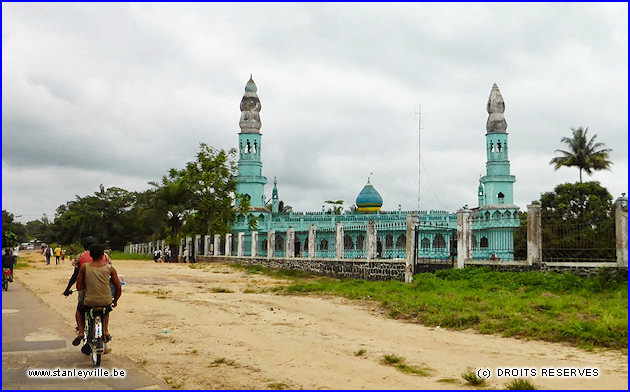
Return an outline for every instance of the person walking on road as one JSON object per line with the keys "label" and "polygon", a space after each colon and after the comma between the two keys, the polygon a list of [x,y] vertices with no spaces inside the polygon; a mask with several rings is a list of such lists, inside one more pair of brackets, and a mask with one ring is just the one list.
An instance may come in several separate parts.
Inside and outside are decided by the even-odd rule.
{"label": "person walking on road", "polygon": [[61,248],[58,244],[57,246],[54,250],[54,253],[56,261],[56,265],[58,265],[60,261],[61,253]]}
{"label": "person walking on road", "polygon": [[49,265],[50,263],[50,259],[52,255],[52,250],[50,246],[49,246],[45,249],[44,253],[46,260],[46,264]]}

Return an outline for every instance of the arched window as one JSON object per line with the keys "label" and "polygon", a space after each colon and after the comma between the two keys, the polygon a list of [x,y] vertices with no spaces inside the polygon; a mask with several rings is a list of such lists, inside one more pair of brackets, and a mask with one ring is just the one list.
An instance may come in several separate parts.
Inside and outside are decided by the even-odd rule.
{"label": "arched window", "polygon": [[243,215],[239,215],[237,219],[237,220],[239,223],[243,223],[245,221],[245,217]]}
{"label": "arched window", "polygon": [[405,249],[406,247],[406,235],[404,234],[400,234],[402,235],[399,235],[396,241],[396,249]]}
{"label": "arched window", "polygon": [[393,243],[393,235],[389,234],[387,236],[386,234],[385,245],[386,249],[392,249],[394,244]]}
{"label": "arched window", "polygon": [[328,250],[328,241],[326,239],[322,239],[320,243],[320,250]]}
{"label": "arched window", "polygon": [[512,217],[510,212],[508,211],[507,210],[504,214],[504,218],[510,219]]}
{"label": "arched window", "polygon": [[485,220],[490,220],[491,215],[489,211],[486,211],[484,215],[485,216]]}
{"label": "arched window", "polygon": [[480,244],[480,248],[488,248],[488,245],[489,247],[487,236],[486,238],[485,236],[481,238]]}
{"label": "arched window", "polygon": [[504,201],[504,194],[501,192],[499,192],[497,196],[498,197],[498,201],[499,203],[503,203]]}
{"label": "arched window", "polygon": [[433,244],[433,248],[436,249],[444,249],[446,246],[445,240],[442,234],[438,234],[434,237]]}
{"label": "arched window", "polygon": [[430,247],[430,240],[428,238],[424,237],[421,241],[421,248],[424,249],[429,249]]}
{"label": "arched window", "polygon": [[493,215],[493,219],[500,219],[501,215],[499,211],[495,211],[495,213]]}
{"label": "arched window", "polygon": [[258,219],[259,222],[264,222],[264,214],[259,214]]}
{"label": "arched window", "polygon": [[349,234],[345,234],[344,237],[344,249],[346,250],[350,250],[354,249],[354,244],[352,239]]}
{"label": "arched window", "polygon": [[276,234],[275,237],[275,251],[283,251],[284,249],[284,239],[281,234]]}
{"label": "arched window", "polygon": [[358,250],[362,250],[364,247],[364,236],[361,234],[360,233],[357,237],[356,244],[356,249]]}

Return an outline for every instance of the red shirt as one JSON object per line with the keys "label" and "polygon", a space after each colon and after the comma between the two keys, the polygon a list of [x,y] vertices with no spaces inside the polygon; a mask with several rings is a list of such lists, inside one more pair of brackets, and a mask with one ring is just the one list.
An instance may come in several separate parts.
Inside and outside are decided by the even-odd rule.
{"label": "red shirt", "polygon": [[[89,251],[85,251],[80,254],[77,257],[73,263],[73,265],[80,267],[84,264],[92,261],[92,258]],[[111,261],[108,255],[105,252],[104,256],[106,259],[106,263],[111,265]]]}

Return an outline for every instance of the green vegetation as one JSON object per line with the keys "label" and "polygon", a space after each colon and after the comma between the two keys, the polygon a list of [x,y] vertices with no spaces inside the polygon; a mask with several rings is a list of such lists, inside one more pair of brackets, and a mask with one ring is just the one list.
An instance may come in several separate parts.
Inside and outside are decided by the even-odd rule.
{"label": "green vegetation", "polygon": [[563,155],[553,158],[550,162],[556,171],[562,167],[579,167],[579,182],[582,183],[582,170],[591,175],[593,170],[610,170],[610,166],[612,162],[608,160],[611,149],[603,148],[604,144],[599,142],[595,142],[596,134],[587,141],[587,136],[588,128],[579,127],[576,129],[572,128],[572,137],[562,137],[561,142],[567,144],[569,151],[557,149],[556,151]]}
{"label": "green vegetation", "polygon": [[214,293],[232,293],[235,292],[231,290],[226,288],[218,287],[214,287],[210,290]]}
{"label": "green vegetation", "polygon": [[485,383],[485,379],[483,378],[478,377],[473,371],[470,371],[463,374],[462,373],[462,378],[468,382],[471,385],[475,386],[479,386]]}
{"label": "green vegetation", "polygon": [[525,379],[519,378],[520,379],[515,379],[509,383],[505,384],[507,390],[535,390],[537,389],[532,383]]}
{"label": "green vegetation", "polygon": [[233,360],[226,359],[225,357],[221,357],[214,360],[211,364],[211,366],[224,365],[232,366],[234,367],[238,367],[238,364]]}
{"label": "green vegetation", "polygon": [[457,383],[459,382],[458,379],[452,378],[442,378],[437,380],[438,382],[447,383]]}
{"label": "green vegetation", "polygon": [[383,355],[381,362],[384,364],[392,366],[404,373],[406,373],[425,377],[430,375],[429,371],[415,366],[405,364],[405,359],[401,357],[394,354]]}
{"label": "green vegetation", "polygon": [[274,383],[270,383],[266,386],[270,389],[273,390],[283,390],[290,389],[288,385],[284,383],[281,383],[278,382]]}
{"label": "green vegetation", "polygon": [[[332,294],[352,299],[378,301],[391,317],[429,325],[458,329],[472,328],[482,333],[496,333],[506,336],[538,339],[555,342],[567,342],[583,348],[603,347],[627,350],[627,275],[614,269],[602,269],[596,276],[587,279],[571,274],[528,272],[497,272],[488,268],[468,267],[460,270],[444,270],[434,273],[417,274],[411,284],[394,281],[339,280],[330,278],[314,277],[310,279],[285,276],[286,272],[274,271],[271,276],[281,275],[293,281],[290,285],[278,287],[277,292],[288,294]],[[262,273],[265,269],[255,268]]]}
{"label": "green vegetation", "polygon": [[358,350],[355,354],[355,356],[361,356],[366,353],[366,350],[365,349],[362,349]]}

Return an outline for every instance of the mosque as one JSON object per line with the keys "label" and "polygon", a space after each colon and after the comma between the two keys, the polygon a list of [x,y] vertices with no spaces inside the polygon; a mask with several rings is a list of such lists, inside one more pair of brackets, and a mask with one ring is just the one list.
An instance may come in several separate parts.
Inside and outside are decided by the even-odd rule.
{"label": "mosque", "polygon": [[[238,149],[237,206],[241,203],[243,197],[249,198],[250,212],[237,214],[232,226],[232,243],[241,236],[244,256],[251,256],[253,252],[262,257],[270,255],[277,257],[307,257],[309,249],[309,232],[316,233],[313,252],[316,258],[336,258],[335,242],[343,240],[343,257],[347,259],[366,259],[366,229],[369,222],[374,222],[376,229],[376,257],[386,259],[406,259],[406,214],[415,214],[419,215],[418,240],[418,258],[422,260],[449,260],[456,250],[456,213],[447,211],[382,211],[383,199],[369,180],[356,197],[356,211],[344,211],[339,214],[327,211],[315,212],[281,212],[277,184],[275,180],[271,198],[271,209],[265,206],[264,187],[268,179],[262,175],[262,152],[263,148],[260,117],[261,103],[257,94],[257,87],[251,76],[240,104],[241,111]],[[514,260],[513,232],[520,224],[518,215],[519,207],[513,204],[513,185],[516,176],[510,174],[507,126],[503,113],[505,105],[498,87],[494,83],[487,104],[488,119],[486,125],[486,175],[480,178],[478,190],[478,206],[472,209],[473,247],[473,259],[497,258],[503,260]],[[225,254],[225,239],[221,239],[221,254]],[[293,241],[293,246],[287,246],[286,240]],[[237,249],[234,243],[227,249]],[[268,244],[273,244],[273,250],[268,249]],[[343,228],[340,235],[339,226]]]}

